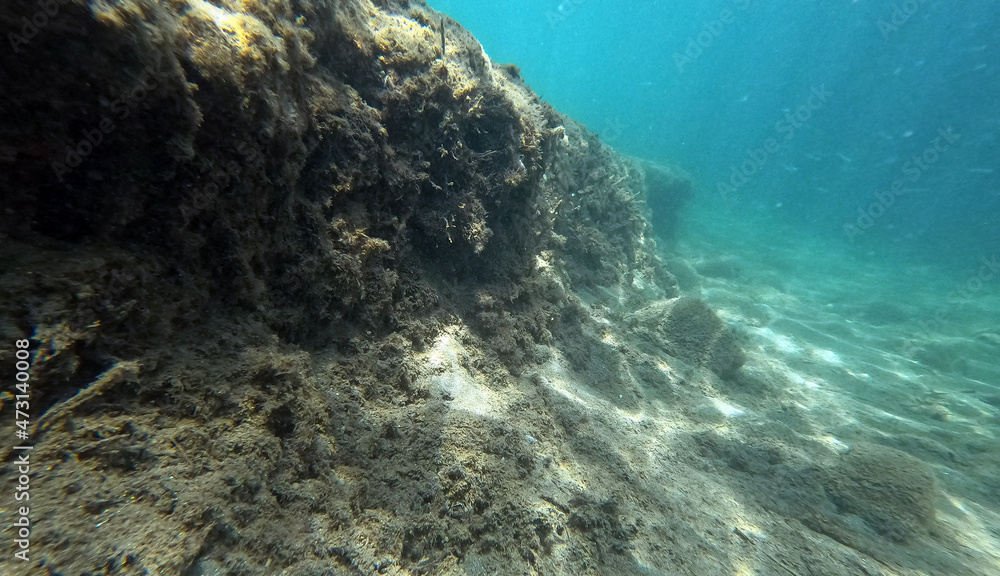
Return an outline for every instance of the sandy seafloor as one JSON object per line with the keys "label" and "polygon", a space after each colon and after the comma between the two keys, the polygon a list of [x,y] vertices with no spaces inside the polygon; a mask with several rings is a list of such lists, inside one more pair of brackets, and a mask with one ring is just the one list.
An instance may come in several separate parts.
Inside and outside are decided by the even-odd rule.
{"label": "sandy seafloor", "polygon": [[[526,377],[561,396],[582,424],[577,438],[553,437],[544,428],[527,428],[529,445],[545,460],[557,462],[538,489],[540,509],[562,530],[567,519],[560,504],[583,490],[611,495],[603,505],[614,510],[622,522],[612,533],[630,533],[617,570],[624,574],[857,574],[880,575],[993,574],[1000,570],[1000,438],[1000,391],[995,356],[1000,334],[989,320],[1000,307],[1000,296],[985,288],[964,299],[943,296],[965,284],[963,276],[950,283],[932,268],[904,268],[895,276],[888,267],[828,245],[785,246],[745,240],[737,247],[710,233],[695,239],[683,238],[662,253],[685,295],[703,298],[734,328],[749,357],[738,378],[724,382],[705,372],[673,368],[669,358],[644,357],[656,370],[638,374],[642,346],[610,328],[628,324],[631,312],[617,292],[584,293],[598,326],[607,326],[603,344],[633,360],[625,375],[644,392],[630,398],[627,384],[617,397],[601,387],[601,375],[574,373],[554,349],[542,353],[550,359]],[[457,368],[465,352],[456,337],[446,334],[426,357],[429,366],[442,370],[431,382],[451,399],[451,409],[489,419],[502,418],[511,400],[498,396]],[[549,549],[555,558],[574,554],[567,542],[581,533],[572,523]],[[463,566],[464,574],[505,573],[486,558],[471,557]],[[922,482],[900,479],[914,469],[927,472],[934,483],[921,495]],[[855,454],[868,461],[853,471],[841,462]],[[924,504],[927,519],[912,512]],[[937,325],[924,320],[937,314]],[[573,446],[573,457],[560,442]]]}
{"label": "sandy seafloor", "polygon": [[[995,254],[984,253],[967,274],[944,274],[931,265],[908,265],[846,246],[788,244],[756,238],[751,228],[715,220],[719,226],[712,232],[682,239],[667,258],[686,293],[700,296],[737,329],[751,358],[744,370],[767,380],[769,392],[765,398],[730,389],[711,401],[719,411],[719,428],[749,443],[814,444],[813,453],[849,453],[857,443],[873,443],[902,450],[930,465],[941,489],[934,502],[936,523],[930,530],[933,540],[920,550],[896,550],[900,558],[942,558],[954,554],[965,559],[970,574],[990,574],[1000,570],[1000,483],[1000,368],[997,363],[1000,333],[995,322],[1000,305],[1000,292],[990,281]],[[961,573],[960,567],[917,568],[919,574]],[[882,565],[877,573],[892,574],[901,567]]]}

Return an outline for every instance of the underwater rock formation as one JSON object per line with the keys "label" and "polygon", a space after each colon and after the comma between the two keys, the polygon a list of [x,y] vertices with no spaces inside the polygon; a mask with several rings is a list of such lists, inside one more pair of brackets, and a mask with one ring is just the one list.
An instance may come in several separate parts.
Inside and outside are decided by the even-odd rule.
{"label": "underwater rock formation", "polygon": [[[619,290],[635,305],[678,295],[674,281],[656,255],[643,213],[644,172],[578,124],[539,100],[511,68],[494,64],[468,32],[418,1],[59,1],[12,0],[0,6],[0,27],[14,48],[0,53],[0,91],[8,112],[0,128],[1,337],[31,340],[34,459],[48,465],[32,498],[33,562],[13,564],[9,574],[29,574],[40,565],[59,572],[272,574],[277,566],[300,574],[325,573],[446,573],[474,553],[502,566],[540,564],[556,535],[558,508],[542,514],[522,497],[516,481],[543,466],[524,436],[528,418],[551,419],[544,408],[467,422],[447,408],[457,387],[432,388],[436,355],[461,346],[460,371],[507,398],[521,393],[516,375],[546,347],[559,349],[589,314],[574,291],[590,286]],[[2,348],[0,376],[11,382],[14,349]],[[4,404],[0,431],[11,438],[13,402]],[[588,558],[590,542],[574,542],[577,558]],[[14,473],[8,447],[2,475]],[[0,507],[13,506],[4,490]]]}
{"label": "underwater rock formation", "polygon": [[904,452],[880,445],[858,443],[843,457],[835,469],[827,489],[844,513],[856,514],[881,535],[893,541],[910,542],[917,536],[925,534],[935,521],[935,501],[940,494],[933,473],[928,465]]}
{"label": "underwater rock formation", "polygon": [[[525,85],[515,66],[495,64],[462,26],[416,0],[9,0],[0,5],[0,30],[12,47],[0,55],[0,157],[0,383],[0,437],[15,438],[15,340],[29,344],[30,366],[31,524],[30,561],[13,558],[9,539],[0,544],[2,575],[54,574],[388,576],[500,574],[876,574],[876,558],[923,573],[980,574],[913,561],[911,553],[934,539],[933,477],[914,459],[876,447],[839,454],[810,414],[840,412],[785,400],[775,392],[788,385],[702,301],[685,294],[658,256],[648,222],[667,223],[692,190],[680,172],[623,158],[580,125],[543,102]],[[21,477],[9,442],[0,446],[0,480]],[[675,259],[691,291],[712,279]],[[16,510],[14,490],[3,489],[0,510]],[[892,554],[883,541],[910,545]]]}
{"label": "underwater rock formation", "polygon": [[628,320],[640,337],[658,349],[693,366],[706,367],[723,378],[732,377],[746,361],[745,354],[731,330],[704,302],[695,298],[685,297],[669,301],[656,302],[635,312]]}

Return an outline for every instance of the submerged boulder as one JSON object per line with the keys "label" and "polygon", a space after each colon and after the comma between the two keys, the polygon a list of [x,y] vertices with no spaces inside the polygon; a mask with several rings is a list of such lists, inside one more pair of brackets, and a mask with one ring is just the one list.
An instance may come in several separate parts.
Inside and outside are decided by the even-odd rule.
{"label": "submerged boulder", "polygon": [[645,181],[646,202],[649,208],[650,221],[658,236],[669,241],[673,239],[676,230],[678,214],[681,208],[689,202],[694,195],[692,180],[689,175],[677,167],[665,165],[650,161],[642,161],[641,165],[643,169]]}
{"label": "submerged boulder", "polygon": [[704,301],[694,298],[684,297],[671,300],[660,301],[639,310],[629,317],[631,326],[641,338],[662,351],[689,364],[707,368],[722,378],[731,378],[745,362],[745,354],[729,327]]}
{"label": "submerged boulder", "polygon": [[873,529],[887,539],[898,542],[908,542],[927,531],[935,520],[935,500],[938,493],[937,482],[929,466],[922,461],[902,451],[874,444],[860,443],[847,452],[836,467],[828,492],[841,511],[858,515]]}

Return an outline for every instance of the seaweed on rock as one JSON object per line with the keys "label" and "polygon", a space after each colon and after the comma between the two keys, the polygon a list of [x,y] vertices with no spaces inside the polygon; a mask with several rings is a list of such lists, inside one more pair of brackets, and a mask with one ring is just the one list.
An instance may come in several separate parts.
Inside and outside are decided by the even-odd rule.
{"label": "seaweed on rock", "polygon": [[[38,558],[54,571],[180,574],[215,569],[241,574],[273,573],[275,565],[305,574],[322,565],[359,574],[395,564],[415,573],[448,573],[461,558],[491,553],[521,567],[542,561],[555,537],[539,527],[560,525],[557,510],[542,514],[522,500],[512,479],[540,474],[545,465],[512,428],[493,433],[442,408],[449,401],[426,383],[446,332],[475,353],[456,356],[459,371],[507,391],[522,368],[564,345],[588,319],[575,290],[598,286],[628,292],[636,305],[677,294],[673,280],[653,251],[641,204],[642,170],[537,98],[514,73],[493,63],[467,31],[448,21],[445,59],[440,57],[437,14],[419,1],[274,1],[128,0],[112,3],[65,0],[51,21],[18,50],[0,53],[0,89],[14,113],[0,126],[1,235],[0,336],[32,339],[34,406],[48,410],[33,457],[53,464],[44,474],[47,490],[32,495]],[[0,6],[0,30],[6,38],[39,8],[35,2],[12,0]],[[11,366],[10,350],[2,350],[0,366]]]}

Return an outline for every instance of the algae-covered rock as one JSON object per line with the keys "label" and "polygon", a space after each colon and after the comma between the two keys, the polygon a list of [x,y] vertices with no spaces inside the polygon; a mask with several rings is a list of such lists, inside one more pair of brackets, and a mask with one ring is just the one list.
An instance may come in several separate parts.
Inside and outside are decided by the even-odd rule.
{"label": "algae-covered rock", "polygon": [[927,532],[935,521],[935,501],[938,495],[937,482],[929,466],[920,460],[902,451],[874,444],[860,443],[852,446],[831,471],[828,492],[842,513],[854,514],[860,517],[874,530],[888,539],[899,542],[907,542]]}
{"label": "algae-covered rock", "polygon": [[[551,572],[542,559],[551,539],[536,531],[538,512],[517,480],[537,470],[530,435],[553,427],[529,400],[494,424],[447,406],[455,390],[428,385],[445,329],[457,334],[455,369],[505,399],[512,395],[511,369],[535,360],[539,347],[564,348],[586,316],[570,296],[581,285],[606,287],[638,302],[674,295],[673,281],[645,234],[641,169],[539,99],[510,68],[494,64],[469,32],[418,0],[159,0],[11,0],[0,4],[0,36],[13,44],[0,53],[0,101],[6,114],[0,126],[0,336],[32,343],[32,408],[43,424],[31,436],[39,488],[31,494],[33,564],[16,564],[11,576],[36,572],[185,574],[224,569],[229,574],[454,574],[457,560],[478,553],[518,572]],[[0,377],[13,383],[14,349],[0,346]],[[0,434],[14,436],[13,402],[5,402]],[[0,477],[14,474],[8,446],[0,455]],[[13,509],[12,491],[2,492],[0,508]]]}
{"label": "algae-covered rock", "polygon": [[721,377],[728,378],[734,375],[744,363],[746,359],[744,352],[729,327],[709,306],[699,299],[684,297],[677,299],[657,302],[638,311],[629,318],[631,326],[650,344],[687,363],[708,368]]}

